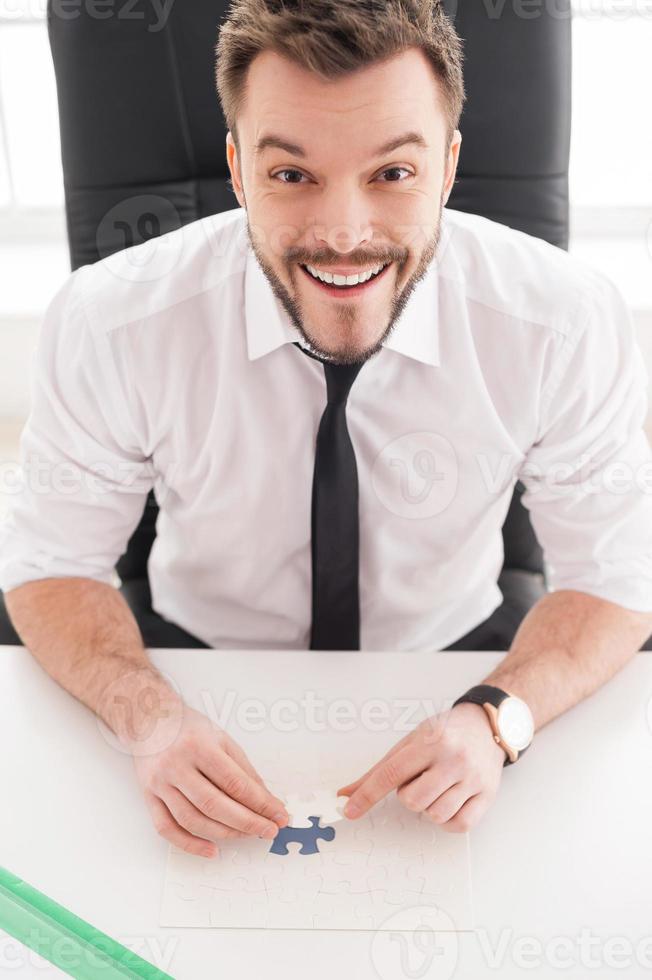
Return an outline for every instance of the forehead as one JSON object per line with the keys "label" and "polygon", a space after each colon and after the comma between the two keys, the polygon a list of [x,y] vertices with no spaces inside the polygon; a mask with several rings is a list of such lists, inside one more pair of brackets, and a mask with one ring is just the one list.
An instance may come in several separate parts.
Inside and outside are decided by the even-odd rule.
{"label": "forehead", "polygon": [[445,138],[445,116],[442,108],[440,86],[426,57],[418,48],[409,50],[338,79],[326,80],[272,51],[263,52],[253,62],[248,71],[245,102],[239,126],[242,133],[247,133],[247,143],[253,145],[263,133],[280,133],[303,145],[327,145],[335,133],[342,141],[359,144],[361,135],[370,134],[374,148],[386,138],[410,129],[424,133],[428,141]]}

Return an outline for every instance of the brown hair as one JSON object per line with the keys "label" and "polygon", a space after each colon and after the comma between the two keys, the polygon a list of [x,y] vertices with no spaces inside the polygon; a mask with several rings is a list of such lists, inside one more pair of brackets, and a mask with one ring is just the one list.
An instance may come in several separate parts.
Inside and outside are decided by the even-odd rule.
{"label": "brown hair", "polygon": [[216,83],[226,123],[239,150],[236,121],[243,108],[247,72],[252,61],[261,51],[272,50],[326,79],[334,79],[397,54],[410,47],[419,47],[428,58],[444,92],[444,108],[448,122],[447,154],[454,131],[458,126],[465,100],[462,66],[463,57],[461,41],[439,0],[234,0],[221,27],[217,44]]}

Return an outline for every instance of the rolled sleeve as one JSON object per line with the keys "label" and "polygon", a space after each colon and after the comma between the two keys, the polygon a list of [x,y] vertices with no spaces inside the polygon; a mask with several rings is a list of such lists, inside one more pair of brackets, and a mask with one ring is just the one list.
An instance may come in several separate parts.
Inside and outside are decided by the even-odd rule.
{"label": "rolled sleeve", "polygon": [[9,512],[0,529],[0,587],[4,592],[29,581],[51,577],[84,576],[110,584],[114,581],[114,568],[142,514],[154,477],[151,461],[139,450],[137,433],[132,430],[126,381],[119,376],[109,338],[98,322],[86,315],[84,300],[85,267],[72,274],[50,302],[42,322],[32,364],[31,410],[21,436],[19,478],[9,492]]}
{"label": "rolled sleeve", "polygon": [[637,611],[652,612],[652,456],[644,428],[647,412],[648,375],[635,336],[631,315],[622,296],[608,278],[596,275],[596,288],[587,299],[579,322],[564,339],[542,397],[540,430],[522,465],[520,475],[526,489],[521,500],[530,512],[534,529],[544,551],[550,589],[571,589],[585,592]]}

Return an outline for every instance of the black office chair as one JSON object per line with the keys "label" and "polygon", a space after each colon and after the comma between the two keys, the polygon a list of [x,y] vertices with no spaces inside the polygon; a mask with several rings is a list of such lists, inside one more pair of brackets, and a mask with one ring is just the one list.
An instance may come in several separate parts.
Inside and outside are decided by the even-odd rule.
{"label": "black office chair", "polygon": [[[168,21],[161,29],[154,8],[144,4],[141,19],[98,18],[81,5],[74,18],[56,17],[48,4],[48,26],[57,82],[69,247],[72,269],[202,217],[239,206],[227,182],[225,127],[214,86],[214,48],[219,26],[230,4],[224,0],[188,0],[172,5]],[[460,127],[463,139],[458,178],[448,206],[497,220],[563,248],[568,248],[568,178],[571,102],[571,39],[570,0],[560,0],[552,11],[542,8],[537,18],[521,18],[511,4],[494,17],[476,0],[449,0],[445,4],[464,42],[467,103]],[[545,591],[543,555],[521,501],[523,486],[517,485],[503,529],[505,559],[499,582],[505,601],[473,637],[473,648],[507,650],[521,619]],[[147,563],[156,532],[157,503],[151,492],[141,520],[117,566],[123,592],[140,624],[146,645],[162,645],[161,641],[149,642],[148,623],[151,616]],[[7,621],[4,642],[20,642]]]}

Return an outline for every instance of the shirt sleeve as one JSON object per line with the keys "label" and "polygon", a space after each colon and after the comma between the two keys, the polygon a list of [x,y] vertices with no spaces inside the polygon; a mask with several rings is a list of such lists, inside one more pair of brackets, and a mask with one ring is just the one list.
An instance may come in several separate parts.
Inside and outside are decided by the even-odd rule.
{"label": "shirt sleeve", "polygon": [[50,302],[42,322],[32,363],[30,412],[21,436],[19,478],[9,492],[9,512],[0,527],[0,587],[4,592],[29,581],[51,577],[81,576],[113,584],[115,566],[141,516],[154,476],[151,460],[142,455],[132,424],[125,379],[120,377],[108,337],[96,319],[87,317],[83,296],[85,267],[72,274]]}
{"label": "shirt sleeve", "polygon": [[532,524],[544,552],[550,589],[577,589],[637,611],[652,611],[652,455],[644,428],[647,412],[648,375],[636,340],[631,315],[623,297],[607,277],[599,275],[595,291],[586,299],[579,323],[565,338],[542,397],[539,432],[521,467],[519,475],[526,488],[521,501],[530,510]]}

